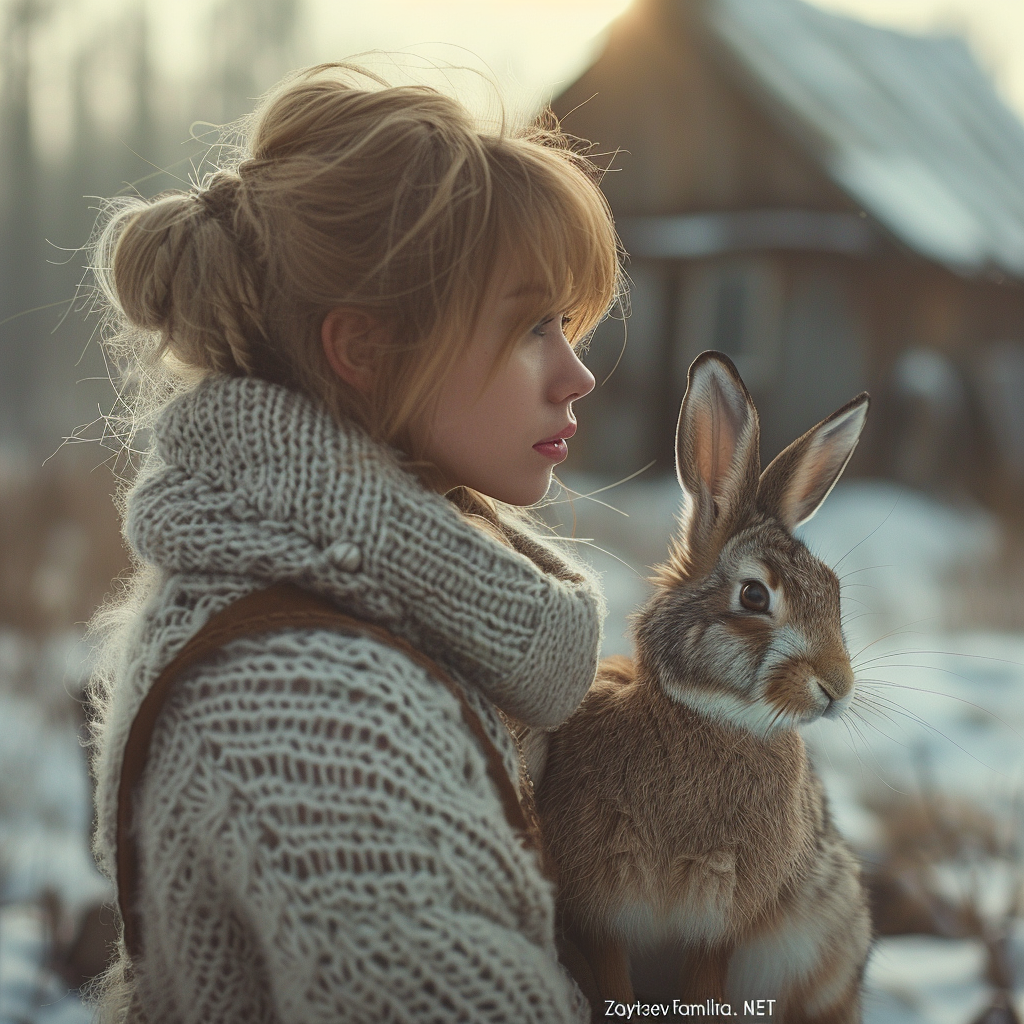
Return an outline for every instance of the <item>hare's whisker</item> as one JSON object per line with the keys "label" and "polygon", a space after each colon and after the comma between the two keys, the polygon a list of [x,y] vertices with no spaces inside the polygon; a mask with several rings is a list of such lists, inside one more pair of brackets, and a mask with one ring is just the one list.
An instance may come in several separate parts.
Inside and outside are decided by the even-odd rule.
{"label": "hare's whisker", "polygon": [[980,765],[988,769],[1003,778],[1010,778],[1005,773],[986,763],[949,736],[918,715],[897,702],[888,699],[879,694],[874,694],[877,700],[885,702],[886,706],[897,714],[905,716],[929,732],[945,740]]}
{"label": "hare's whisker", "polygon": [[914,655],[937,655],[947,657],[955,657],[987,661],[1008,665],[1018,668],[1024,668],[1024,663],[1008,659],[962,652],[947,651],[930,649],[926,650],[907,649],[909,650],[896,651],[886,655],[879,655],[878,658]]}
{"label": "hare's whisker", "polygon": [[862,727],[865,729],[869,728],[881,735],[888,741],[889,737],[873,723],[858,712],[854,712],[851,725],[855,730],[874,767],[873,773],[878,780],[883,778],[884,769],[872,745],[862,731]]}
{"label": "hare's whisker", "polygon": [[822,749],[823,749],[830,768],[835,772],[836,770],[835,766],[832,761],[830,752],[827,746],[822,745]]}
{"label": "hare's whisker", "polygon": [[[909,751],[913,751],[916,747],[911,741],[908,726],[897,719],[892,718],[878,706],[870,706],[862,703],[857,709],[851,709],[861,722],[870,727],[888,743],[893,744]],[[902,734],[904,739],[899,739],[889,733],[874,721],[869,719],[866,715],[872,715],[884,718],[894,729]]]}
{"label": "hare's whisker", "polygon": [[862,611],[852,615],[848,613],[840,617],[843,625],[859,620],[859,619],[867,616],[880,614],[878,612],[866,611]]}
{"label": "hare's whisker", "polygon": [[904,797],[912,795],[909,790],[902,789],[898,784],[898,780],[890,781],[886,777],[884,767],[879,764],[879,770],[873,774],[875,779],[894,794]]}
{"label": "hare's whisker", "polygon": [[838,577],[840,584],[849,577],[859,573],[882,568],[895,568],[896,566],[890,563],[863,567],[849,571]]}
{"label": "hare's whisker", "polygon": [[858,767],[861,778],[867,773],[885,785],[885,781],[873,767],[866,762],[858,747],[867,746],[861,733],[854,729],[854,723],[848,721],[844,722],[847,732],[847,744],[858,760]]}
{"label": "hare's whisker", "polygon": [[899,743],[881,729],[882,728],[867,718],[865,712],[871,712],[881,715],[882,713],[866,706],[865,704],[858,707],[851,707],[850,712],[854,720],[871,729],[880,735],[888,741]]}
{"label": "hare's whisker", "polygon": [[[856,710],[851,708],[851,713],[848,717],[844,717],[843,720],[857,737],[863,747],[870,751],[870,747],[860,729],[858,723],[863,723],[863,718],[857,714]],[[864,762],[858,749],[858,757],[863,766]]]}
{"label": "hare's whisker", "polygon": [[847,551],[832,568],[835,572],[845,559],[870,538],[881,529],[892,515],[899,503],[902,492],[897,497],[892,507],[883,520],[868,534]]}
{"label": "hare's whisker", "polygon": [[[883,718],[895,727],[900,727],[901,723],[899,723],[888,714],[885,705],[878,702],[874,695],[870,696],[863,693],[859,693],[854,696],[853,706],[860,710],[878,715]],[[888,736],[886,738],[901,745],[907,745]]]}
{"label": "hare's whisker", "polygon": [[[943,697],[964,704],[985,714],[1006,728],[1024,742],[1024,736],[1020,733],[1008,722],[984,706],[959,696],[941,691],[898,683],[888,680],[872,678],[857,679],[858,685],[866,684],[869,689],[874,686],[879,686],[912,691]],[[908,666],[912,667],[928,667],[926,666]],[[881,696],[875,693],[876,698]]]}
{"label": "hare's whisker", "polygon": [[871,722],[858,711],[853,711],[851,719],[851,727],[854,728],[863,746],[868,752],[876,767],[881,770],[881,766],[871,744],[863,733],[862,728],[866,729],[870,728],[887,740],[891,740],[886,734]]}
{"label": "hare's whisker", "polygon": [[[855,733],[863,747],[868,751],[875,766],[873,768],[865,762],[859,751],[854,749],[862,770],[866,769],[873,775],[876,780],[894,792],[900,792],[887,781],[884,774],[884,768],[878,760],[873,751],[871,745],[867,740],[854,720],[850,719],[846,723],[852,731],[851,736]],[[856,716],[857,720],[864,725],[868,724],[862,717]]]}
{"label": "hare's whisker", "polygon": [[853,655],[851,657],[851,663],[876,644],[897,635],[905,635],[910,631],[910,627],[922,623],[929,621],[928,617],[919,620],[915,620],[893,629],[865,645]]}
{"label": "hare's whisker", "polygon": [[769,731],[773,730],[776,725],[787,713],[784,708],[778,708],[768,723],[767,727]]}

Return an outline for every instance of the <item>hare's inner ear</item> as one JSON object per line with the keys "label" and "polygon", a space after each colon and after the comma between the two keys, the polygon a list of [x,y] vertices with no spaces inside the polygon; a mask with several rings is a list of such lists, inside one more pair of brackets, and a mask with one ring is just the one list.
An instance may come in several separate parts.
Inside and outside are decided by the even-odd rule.
{"label": "hare's inner ear", "polygon": [[866,420],[869,402],[868,393],[862,394],[818,424],[778,455],[763,473],[758,487],[758,504],[779,519],[790,530],[808,519],[816,512],[838,480],[854,452]]}
{"label": "hare's inner ear", "polygon": [[687,390],[681,406],[676,439],[676,460],[677,476],[684,495],[685,540],[691,545],[708,545],[716,538],[722,540],[736,517],[751,505],[756,488],[759,468],[759,431],[757,414],[749,395],[732,362],[720,353],[706,352],[699,356],[690,367]]}

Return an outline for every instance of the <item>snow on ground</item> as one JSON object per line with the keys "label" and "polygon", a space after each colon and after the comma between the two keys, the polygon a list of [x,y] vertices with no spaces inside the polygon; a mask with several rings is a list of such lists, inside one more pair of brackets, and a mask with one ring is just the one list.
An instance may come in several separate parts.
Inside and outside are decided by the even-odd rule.
{"label": "snow on ground", "polygon": [[39,906],[31,903],[18,903],[0,909],[0,1021],[4,1024],[88,1024],[92,1015],[76,995],[70,992],[55,974],[44,967],[47,955],[47,925]]}
{"label": "snow on ground", "polygon": [[74,701],[86,672],[83,644],[78,636],[60,636],[36,643],[11,632],[0,632],[0,1024],[11,1022],[46,1024],[82,1024],[90,1018],[80,1002],[45,964],[51,925],[43,906],[53,907],[62,922],[72,924],[94,903],[109,899],[108,885],[95,869],[89,849],[90,787]]}

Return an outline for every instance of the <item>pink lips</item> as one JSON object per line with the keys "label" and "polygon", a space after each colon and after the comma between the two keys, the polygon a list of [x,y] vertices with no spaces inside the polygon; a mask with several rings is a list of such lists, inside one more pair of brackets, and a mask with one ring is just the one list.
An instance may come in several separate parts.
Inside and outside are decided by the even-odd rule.
{"label": "pink lips", "polygon": [[534,450],[557,463],[562,461],[567,457],[568,451],[566,443],[566,439],[572,436],[576,431],[577,427],[576,423],[571,423],[553,437],[537,443],[533,446]]}

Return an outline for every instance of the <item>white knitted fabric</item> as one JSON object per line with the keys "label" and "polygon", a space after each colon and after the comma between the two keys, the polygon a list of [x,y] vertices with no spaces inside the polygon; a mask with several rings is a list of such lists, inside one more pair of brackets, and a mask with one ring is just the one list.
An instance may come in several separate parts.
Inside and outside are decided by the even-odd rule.
{"label": "white knitted fabric", "polygon": [[[138,997],[150,1022],[515,1022],[587,1021],[590,1011],[555,957],[552,889],[507,824],[480,747],[462,723],[455,697],[399,652],[374,641],[322,630],[292,630],[234,642],[180,679],[161,716],[135,807],[142,881],[139,900],[145,955],[137,971]],[[130,496],[127,534],[140,559],[160,568],[158,584],[131,630],[97,746],[98,859],[112,876],[117,783],[128,726],[158,672],[210,615],[248,591],[286,580],[328,597],[345,611],[383,625],[439,661],[459,680],[515,775],[515,752],[494,707],[530,725],[553,727],[575,710],[595,675],[603,606],[596,587],[546,547],[536,561],[491,539],[400,466],[393,452],[354,428],[342,429],[305,397],[261,381],[215,377],[170,405],[157,426],[157,456]]]}

